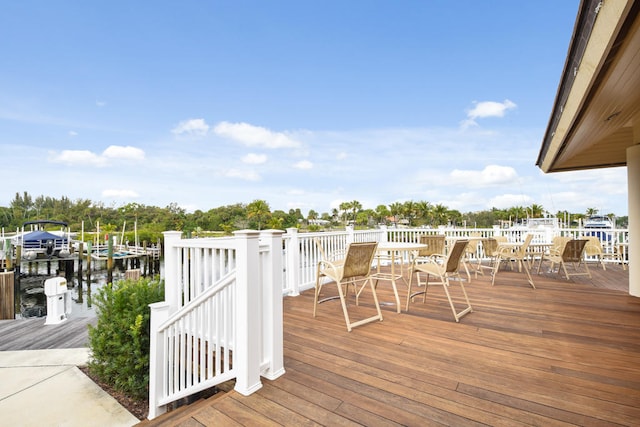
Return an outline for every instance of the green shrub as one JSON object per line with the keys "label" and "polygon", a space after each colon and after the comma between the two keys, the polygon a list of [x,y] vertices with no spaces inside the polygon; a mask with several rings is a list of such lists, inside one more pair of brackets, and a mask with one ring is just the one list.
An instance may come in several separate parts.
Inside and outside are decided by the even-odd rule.
{"label": "green shrub", "polygon": [[137,399],[143,399],[148,397],[150,337],[150,309],[148,304],[164,300],[164,282],[158,279],[141,278],[140,280],[125,280],[112,284],[108,284],[99,290],[94,298],[94,304],[98,313],[96,326],[89,326],[89,338],[91,357],[88,366],[91,373],[117,390]]}

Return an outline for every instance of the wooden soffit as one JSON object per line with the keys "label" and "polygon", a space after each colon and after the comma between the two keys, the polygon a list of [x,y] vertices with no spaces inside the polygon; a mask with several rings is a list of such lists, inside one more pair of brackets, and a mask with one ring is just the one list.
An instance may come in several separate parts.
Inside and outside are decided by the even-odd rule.
{"label": "wooden soffit", "polygon": [[639,2],[632,0],[582,0],[565,67],[549,124],[536,164],[545,172],[600,168],[626,165],[626,149],[634,143],[634,124],[637,136],[640,128],[640,23],[638,19]]}

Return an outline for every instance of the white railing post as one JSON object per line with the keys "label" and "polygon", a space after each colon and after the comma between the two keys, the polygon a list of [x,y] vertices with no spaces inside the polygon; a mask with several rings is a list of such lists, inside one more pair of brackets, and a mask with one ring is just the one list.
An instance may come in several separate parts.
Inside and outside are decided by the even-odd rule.
{"label": "white railing post", "polygon": [[241,230],[233,233],[239,241],[236,256],[236,314],[235,325],[236,331],[233,352],[233,362],[234,368],[237,372],[236,384],[234,390],[246,396],[251,394],[262,387],[260,376],[261,330],[260,289],[260,275],[259,232],[254,230]]}
{"label": "white railing post", "polygon": [[159,326],[168,319],[170,306],[165,302],[158,302],[149,305],[150,309],[150,347],[149,370],[149,398],[148,419],[153,419],[166,412],[166,405],[159,405],[158,402],[164,395],[162,388],[165,383],[163,380],[163,374],[166,363],[163,343],[160,338],[162,334],[158,333]]}
{"label": "white railing post", "polygon": [[286,253],[287,267],[287,282],[290,296],[299,296],[300,280],[300,271],[301,259],[299,237],[297,228],[287,228],[286,230],[289,237],[289,242],[288,249]]}
{"label": "white railing post", "polygon": [[354,238],[354,226],[352,225],[347,225],[345,226],[345,230],[347,233],[346,242],[347,246],[355,241]]}
{"label": "white railing post", "polygon": [[179,242],[182,234],[180,231],[168,231],[163,232],[164,238],[164,259],[165,281],[165,302],[167,302],[170,308],[171,313],[175,312],[180,306],[180,285],[178,282],[178,273],[180,266],[177,265],[178,259],[178,250],[176,247],[177,242]]}
{"label": "white railing post", "polygon": [[388,229],[386,225],[381,225],[380,228],[381,234],[379,239],[379,243],[386,243],[388,240]]}
{"label": "white railing post", "polygon": [[268,255],[265,260],[262,273],[264,276],[263,303],[263,358],[267,363],[266,371],[262,375],[268,379],[274,380],[284,374],[283,341],[283,315],[282,274],[282,230],[266,230],[260,234],[262,242],[269,247]]}

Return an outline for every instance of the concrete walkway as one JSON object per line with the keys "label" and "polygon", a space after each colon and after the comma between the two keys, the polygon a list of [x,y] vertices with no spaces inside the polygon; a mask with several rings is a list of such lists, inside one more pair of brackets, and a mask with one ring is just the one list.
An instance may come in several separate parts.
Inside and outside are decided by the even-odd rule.
{"label": "concrete walkway", "polygon": [[132,426],[139,423],[138,419],[121,406],[118,402],[79,370],[78,366],[87,365],[89,348],[70,349],[5,351],[0,352],[0,417],[2,425],[29,426],[63,426],[67,427],[78,426],[115,426]]}

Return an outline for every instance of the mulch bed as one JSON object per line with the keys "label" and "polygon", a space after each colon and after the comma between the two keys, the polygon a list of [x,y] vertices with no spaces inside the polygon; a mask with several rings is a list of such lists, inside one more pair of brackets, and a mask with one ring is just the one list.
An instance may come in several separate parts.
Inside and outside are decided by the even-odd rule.
{"label": "mulch bed", "polygon": [[80,366],[79,369],[107,393],[120,403],[119,404],[129,411],[133,415],[140,420],[145,420],[148,415],[148,400],[137,400],[130,397],[125,394],[114,389],[109,385],[101,381],[90,373],[89,369],[85,366]]}

